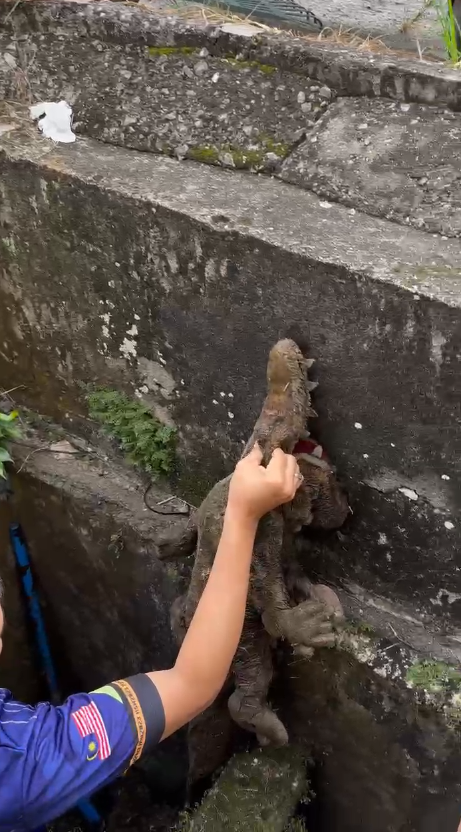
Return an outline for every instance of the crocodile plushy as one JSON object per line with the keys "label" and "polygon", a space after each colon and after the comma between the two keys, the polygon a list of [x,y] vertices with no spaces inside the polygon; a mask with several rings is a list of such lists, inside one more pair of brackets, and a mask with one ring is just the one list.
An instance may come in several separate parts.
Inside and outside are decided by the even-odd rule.
{"label": "crocodile plushy", "polygon": [[[232,667],[235,688],[229,700],[229,710],[234,720],[246,729],[255,732],[260,743],[282,745],[288,741],[286,729],[266,700],[273,674],[272,647],[274,639],[285,638],[299,653],[310,656],[316,647],[332,646],[335,642],[335,630],[342,618],[341,605],[335,593],[327,587],[311,584],[305,577],[294,556],[293,536],[303,526],[337,528],[342,525],[349,511],[348,503],[320,446],[310,439],[306,430],[308,418],[316,415],[311,406],[310,392],[317,384],[308,380],[307,371],[314,361],[305,358],[297,344],[288,338],[276,343],[270,352],[267,371],[267,396],[251,437],[244,450],[243,456],[258,442],[263,452],[263,464],[267,464],[275,447],[296,455],[304,481],[292,503],[268,514],[259,523],[254,549],[248,602],[242,636]],[[171,619],[176,638],[181,641],[191,621],[209,575],[221,535],[230,477],[215,484],[184,530],[158,541],[160,559],[187,557],[197,551],[187,594],[177,599],[172,606]]]}

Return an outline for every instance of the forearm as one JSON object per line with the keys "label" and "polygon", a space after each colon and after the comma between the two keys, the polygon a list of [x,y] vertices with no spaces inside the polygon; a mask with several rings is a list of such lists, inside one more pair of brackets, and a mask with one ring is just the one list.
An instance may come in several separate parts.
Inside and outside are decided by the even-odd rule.
{"label": "forearm", "polygon": [[182,676],[188,679],[197,692],[197,697],[212,701],[224,684],[241,635],[248,592],[251,560],[257,523],[235,515],[230,507],[226,514],[221,538],[209,578],[177,659],[175,667]]}
{"label": "forearm", "polygon": [[218,694],[226,679],[242,633],[248,592],[251,562],[258,520],[283,503],[292,500],[302,478],[295,459],[279,450],[275,451],[266,469],[261,467],[262,452],[256,445],[249,454],[238,463],[230,482],[228,503],[221,537],[209,577],[173,669],[146,674],[156,686],[164,709],[165,727],[163,738],[167,737],[207,707]]}
{"label": "forearm", "polygon": [[165,738],[208,707],[217,695],[225,681],[242,632],[248,590],[252,552],[258,522],[243,519],[227,509],[222,535],[208,580],[180,650],[174,667],[165,671],[158,671],[147,674],[155,684],[162,700],[165,713]]}

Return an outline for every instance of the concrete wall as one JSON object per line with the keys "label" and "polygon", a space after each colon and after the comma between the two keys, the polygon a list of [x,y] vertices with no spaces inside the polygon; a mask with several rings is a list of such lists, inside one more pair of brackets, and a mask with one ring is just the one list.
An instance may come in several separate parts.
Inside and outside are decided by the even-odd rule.
{"label": "concrete wall", "polygon": [[[26,468],[13,482],[15,495],[10,504],[0,504],[0,572],[5,584],[6,628],[0,666],[2,685],[10,687],[17,698],[30,702],[49,698],[49,693],[39,676],[40,667],[26,628],[24,604],[18,590],[18,579],[7,541],[7,525],[13,519],[21,524],[28,543],[52,654],[63,696],[79,690],[91,690],[113,680],[144,671],[172,667],[177,650],[169,622],[169,606],[184,584],[180,571],[162,566],[156,558],[155,538],[170,520],[148,511],[143,502],[144,485],[132,473],[106,462],[93,453],[87,457],[57,456],[49,453],[33,454]],[[161,745],[155,753],[142,762],[143,778],[163,800],[177,798],[184,788],[187,771],[187,752],[184,735],[180,732]],[[165,495],[154,488],[149,497],[154,504]],[[23,460],[31,452],[23,448]]]}
{"label": "concrete wall", "polygon": [[135,391],[181,429],[182,492],[196,501],[216,478],[228,471],[252,425],[264,392],[264,370],[268,348],[281,334],[302,333],[318,360],[318,431],[346,479],[357,513],[355,533],[335,554],[336,569],[344,579],[416,606],[429,620],[439,618],[456,630],[461,586],[456,567],[459,545],[457,514],[459,504],[460,406],[459,375],[455,370],[461,353],[458,297],[460,244],[409,230],[399,234],[397,226],[333,205],[325,206],[308,193],[274,181],[131,153],[81,140],[71,149],[54,148],[38,139],[4,135],[1,161],[2,181],[1,375],[5,386],[26,385],[17,395],[30,406],[59,420],[75,420],[86,412],[81,384],[89,382]]}

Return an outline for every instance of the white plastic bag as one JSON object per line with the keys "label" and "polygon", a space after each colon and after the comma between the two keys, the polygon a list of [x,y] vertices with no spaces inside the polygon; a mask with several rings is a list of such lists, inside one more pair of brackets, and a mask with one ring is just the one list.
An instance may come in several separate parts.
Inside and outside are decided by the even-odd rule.
{"label": "white plastic bag", "polygon": [[73,115],[72,109],[66,101],[58,102],[45,102],[34,105],[30,107],[30,114],[33,119],[38,121],[38,127],[45,137],[51,139],[56,142],[71,143],[75,141],[76,137],[71,128]]}

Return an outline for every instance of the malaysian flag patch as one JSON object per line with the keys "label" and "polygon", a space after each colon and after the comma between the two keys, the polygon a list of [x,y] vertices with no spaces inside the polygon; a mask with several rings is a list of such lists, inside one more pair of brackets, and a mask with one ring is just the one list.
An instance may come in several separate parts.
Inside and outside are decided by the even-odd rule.
{"label": "malaysian flag patch", "polygon": [[105,725],[97,706],[93,701],[71,714],[80,736],[83,738],[93,736],[97,739],[98,748],[96,756],[101,760],[107,759],[111,755],[111,750],[108,736]]}

